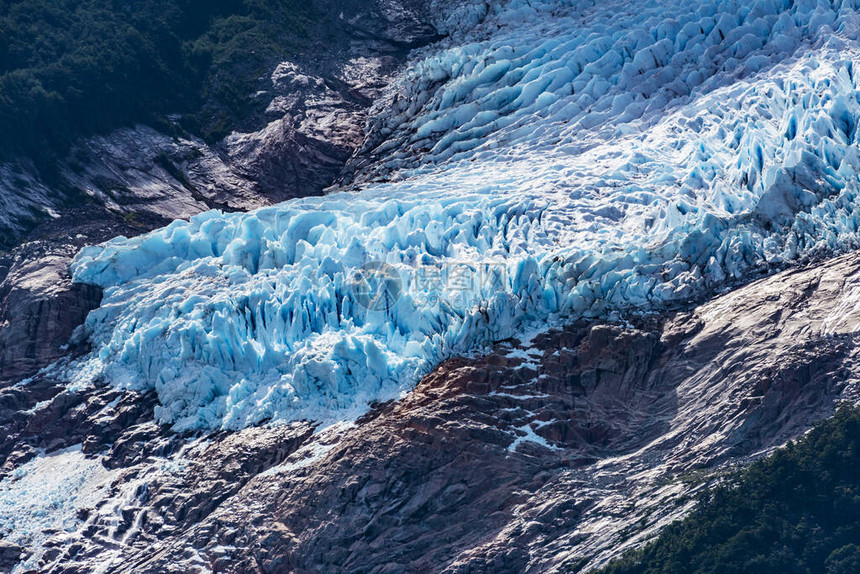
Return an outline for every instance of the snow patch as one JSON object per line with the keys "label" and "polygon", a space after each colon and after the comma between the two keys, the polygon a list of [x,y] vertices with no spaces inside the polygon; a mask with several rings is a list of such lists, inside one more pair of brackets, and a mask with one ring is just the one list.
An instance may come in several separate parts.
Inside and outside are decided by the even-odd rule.
{"label": "snow patch", "polygon": [[37,567],[44,550],[42,545],[56,530],[72,532],[82,523],[77,514],[80,509],[94,507],[96,503],[103,499],[112,479],[118,472],[105,469],[99,458],[87,458],[81,451],[81,444],[67,449],[48,454],[42,454],[17,468],[0,482],[0,537],[29,549],[31,553],[11,572],[21,572]]}
{"label": "snow patch", "polygon": [[551,450],[561,450],[560,447],[551,444],[545,439],[536,433],[532,427],[532,423],[530,423],[517,428],[517,437],[507,449],[508,451],[515,452],[520,445],[527,442],[536,444]]}

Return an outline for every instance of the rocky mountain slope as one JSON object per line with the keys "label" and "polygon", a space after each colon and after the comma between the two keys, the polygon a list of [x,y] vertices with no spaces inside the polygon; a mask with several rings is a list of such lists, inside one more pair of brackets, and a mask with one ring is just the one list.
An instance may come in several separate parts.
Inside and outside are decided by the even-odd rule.
{"label": "rocky mountain slope", "polygon": [[806,573],[849,574],[860,569],[860,548],[856,544],[858,529],[856,506],[860,480],[857,470],[860,448],[860,409],[844,403],[832,417],[818,424],[808,433],[748,467],[725,475],[716,486],[702,491],[692,512],[682,520],[662,529],[657,539],[611,563],[601,574],[629,574],[647,572],[714,574],[729,572],[744,573],[752,570]]}
{"label": "rocky mountain slope", "polygon": [[[104,386],[79,393],[52,382],[50,375],[1,391],[5,480],[0,484],[0,527],[32,523],[30,531],[5,530],[6,539],[22,551],[25,567],[54,572],[260,572],[319,571],[536,572],[577,570],[597,566],[642,541],[690,507],[689,495],[723,471],[784,443],[834,411],[836,402],[858,398],[857,344],[860,256],[854,254],[754,282],[700,305],[634,324],[578,323],[522,341],[502,341],[488,354],[444,362],[403,399],[376,406],[360,420],[322,428],[306,423],[184,436],[152,423],[153,396],[121,393]],[[64,457],[71,459],[64,484],[22,485],[23,478],[48,474]],[[17,496],[31,496],[22,516]],[[61,524],[63,530],[39,529],[40,524]]]}
{"label": "rocky mountain slope", "polygon": [[[432,23],[435,19],[423,3],[379,1],[375,3],[337,2],[337,16],[313,29],[312,43],[293,61],[284,62],[274,68],[253,97],[268,102],[262,117],[250,117],[226,138],[212,145],[190,134],[176,136],[142,125],[80,140],[58,164],[59,179],[46,184],[26,161],[0,164],[0,240],[7,250],[0,255],[0,380],[26,376],[57,358],[73,330],[99,301],[96,295],[68,305],[57,304],[57,296],[76,298],[80,288],[71,286],[67,265],[79,248],[121,235],[134,236],[176,219],[186,218],[209,209],[246,210],[295,197],[318,194],[334,183],[348,160],[363,141],[368,110],[403,62],[410,48],[432,41],[438,34]],[[320,1],[314,9],[331,15],[334,8]]]}

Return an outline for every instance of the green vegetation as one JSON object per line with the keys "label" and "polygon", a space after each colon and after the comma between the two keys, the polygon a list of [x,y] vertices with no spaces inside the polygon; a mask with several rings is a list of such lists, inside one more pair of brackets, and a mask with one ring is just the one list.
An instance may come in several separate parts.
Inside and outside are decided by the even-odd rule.
{"label": "green vegetation", "polygon": [[183,127],[208,139],[219,138],[253,111],[250,96],[255,90],[261,75],[275,62],[301,47],[313,16],[307,2],[296,0],[0,0],[0,158],[21,155],[45,161],[67,148],[74,138],[140,122],[165,126],[164,113],[183,113]]}
{"label": "green vegetation", "polygon": [[737,573],[824,574],[855,574],[860,572],[860,409],[843,407],[830,419],[799,440],[788,445],[701,495],[697,506],[688,517],[666,528],[655,541],[609,565],[601,574],[732,574]]}

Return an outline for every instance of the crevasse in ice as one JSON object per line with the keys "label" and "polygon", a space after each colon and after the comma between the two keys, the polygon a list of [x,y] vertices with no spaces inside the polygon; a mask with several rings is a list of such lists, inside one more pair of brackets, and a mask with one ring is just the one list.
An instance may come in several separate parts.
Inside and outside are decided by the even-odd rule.
{"label": "crevasse in ice", "polygon": [[[180,429],[207,427],[237,428],[267,420],[329,420],[360,413],[371,401],[396,397],[441,360],[555,321],[661,307],[720,286],[725,281],[821,252],[834,252],[858,245],[858,87],[854,67],[860,53],[860,20],[853,2],[759,0],[755,2],[532,2],[460,3],[447,22],[450,39],[419,54],[377,111],[365,152],[372,160],[355,171],[362,190],[288,202],[246,214],[206,213],[135,239],[120,238],[82,251],[73,263],[73,278],[105,287],[104,301],[85,322],[93,354],[72,368],[72,377],[101,376],[116,385],[157,390],[157,418]],[[371,302],[363,288],[381,275],[397,280]]]}

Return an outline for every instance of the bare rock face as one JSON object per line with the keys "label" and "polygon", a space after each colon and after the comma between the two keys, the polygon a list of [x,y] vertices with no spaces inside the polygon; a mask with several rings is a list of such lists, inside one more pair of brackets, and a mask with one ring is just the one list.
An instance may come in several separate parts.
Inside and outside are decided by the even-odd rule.
{"label": "bare rock face", "polygon": [[[47,247],[44,255],[36,259],[21,257],[12,264],[12,268],[0,286],[0,380],[9,380],[29,374],[66,354],[65,346],[76,327],[82,324],[90,310],[98,306],[101,299],[101,293],[98,287],[72,284],[67,265],[75,251],[65,246],[58,249]],[[45,246],[29,246],[37,249]]]}
{"label": "bare rock face", "polygon": [[19,546],[9,542],[0,540],[0,569],[7,571],[11,570],[18,562],[24,550]]}
{"label": "bare rock face", "polygon": [[[539,335],[530,341],[503,341],[483,357],[450,359],[429,375],[404,399],[375,407],[362,419],[318,429],[304,423],[182,438],[146,422],[146,407],[122,421],[129,398],[115,399],[106,388],[72,401],[61,392],[28,415],[29,427],[11,442],[42,448],[35,436],[50,436],[50,418],[74,417],[86,451],[111,469],[100,501],[83,510],[77,527],[33,544],[28,564],[44,572],[85,572],[102,566],[107,572],[546,572],[587,570],[644,541],[690,509],[690,495],[728,468],[743,464],[794,437],[831,412],[840,399],[857,400],[860,380],[857,345],[860,306],[860,254],[848,255],[813,268],[781,273],[672,316],[641,318],[632,324],[580,323]],[[34,457],[12,449],[5,462],[7,469]]]}

